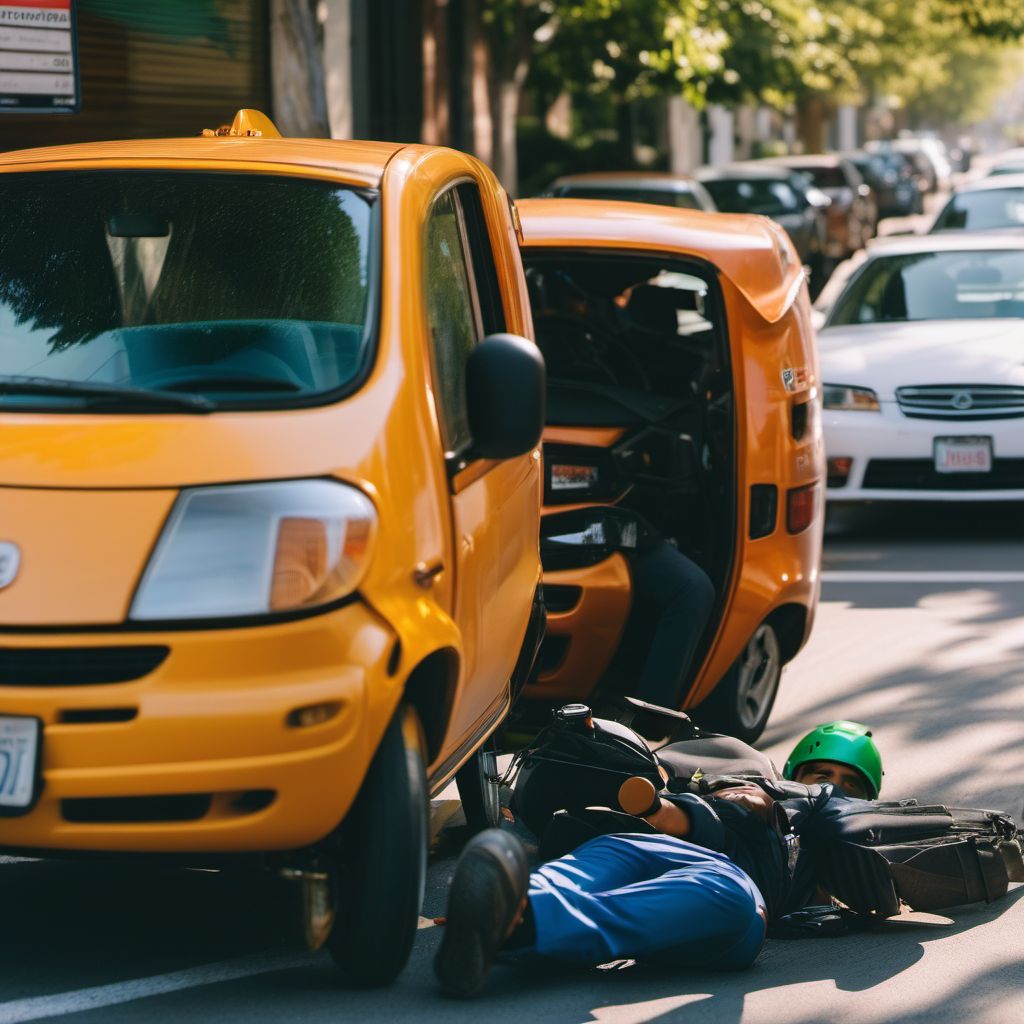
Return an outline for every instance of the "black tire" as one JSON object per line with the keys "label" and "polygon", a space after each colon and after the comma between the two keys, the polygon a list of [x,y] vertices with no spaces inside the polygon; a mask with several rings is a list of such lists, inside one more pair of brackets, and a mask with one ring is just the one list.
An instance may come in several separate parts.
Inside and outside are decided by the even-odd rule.
{"label": "black tire", "polygon": [[693,713],[693,717],[704,727],[752,743],[760,737],[766,725],[777,695],[783,666],[781,648],[776,630],[770,622],[764,622],[758,627],[740,655],[720,681],[713,692]]}
{"label": "black tire", "polygon": [[429,800],[425,767],[425,749],[420,721],[411,707],[399,707],[379,746],[353,808],[339,830],[337,850],[333,863],[338,905],[336,923],[326,945],[345,982],[352,987],[365,988],[385,985],[393,981],[405,966],[415,938],[426,878]]}
{"label": "black tire", "polygon": [[489,742],[474,754],[456,774],[456,783],[468,830],[471,835],[488,828],[498,827],[501,821],[500,802],[500,790],[498,784],[492,780],[497,772],[496,753]]}

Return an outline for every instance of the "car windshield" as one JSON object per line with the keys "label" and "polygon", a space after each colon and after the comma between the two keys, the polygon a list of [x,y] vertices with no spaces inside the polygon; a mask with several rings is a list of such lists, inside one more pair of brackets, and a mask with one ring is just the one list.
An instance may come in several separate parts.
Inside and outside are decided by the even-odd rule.
{"label": "car windshield", "polygon": [[835,189],[849,187],[849,183],[841,167],[824,166],[820,167],[804,167],[797,169],[809,177],[815,186],[821,189]]}
{"label": "car windshield", "polygon": [[826,326],[854,325],[890,321],[911,321],[937,319],[1015,318],[1024,316],[1024,254],[1023,250],[967,251],[905,254],[871,258],[848,285],[836,302]]}
{"label": "car windshield", "polygon": [[0,177],[0,407],[80,408],[94,398],[115,409],[119,394],[140,406],[140,396],[153,395],[153,409],[168,409],[167,395],[191,396],[205,408],[277,406],[325,401],[360,378],[371,346],[373,195],[320,181],[237,174],[103,171],[7,174]]}
{"label": "car windshield", "polygon": [[720,211],[736,213],[751,213],[772,216],[798,212],[803,206],[793,186],[783,179],[761,178],[747,180],[731,178],[715,179],[702,182]]}
{"label": "car windshield", "polygon": [[1024,228],[1024,188],[1001,188],[954,195],[939,215],[933,227],[933,231],[962,229],[981,230],[999,228]]}
{"label": "car windshield", "polygon": [[640,202],[686,209],[701,210],[701,204],[691,190],[635,188],[607,186],[567,185],[559,188],[558,195],[562,197],[614,201]]}

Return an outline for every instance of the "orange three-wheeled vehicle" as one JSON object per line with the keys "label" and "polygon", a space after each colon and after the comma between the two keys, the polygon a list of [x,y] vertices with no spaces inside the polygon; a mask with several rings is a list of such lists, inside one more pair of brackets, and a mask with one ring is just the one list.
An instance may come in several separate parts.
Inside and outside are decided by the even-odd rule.
{"label": "orange three-wheeled vehicle", "polygon": [[548,631],[527,697],[548,702],[601,699],[631,692],[644,648],[629,614],[635,598],[622,512],[629,509],[705,570],[715,588],[714,609],[683,682],[679,706],[696,709],[702,722],[751,741],[761,734],[775,699],[783,665],[799,651],[811,630],[819,588],[824,470],[817,363],[803,270],[788,238],[768,219],[669,209],[644,204],[544,199],[519,203],[524,236],[523,254],[538,341],[548,365],[548,410],[544,441],[546,478],[542,542]]}

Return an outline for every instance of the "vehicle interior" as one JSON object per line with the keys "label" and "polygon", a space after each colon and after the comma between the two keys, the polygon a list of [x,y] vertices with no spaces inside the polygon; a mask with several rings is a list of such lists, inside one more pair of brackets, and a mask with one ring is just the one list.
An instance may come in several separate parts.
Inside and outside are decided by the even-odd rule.
{"label": "vehicle interior", "polygon": [[[724,312],[713,268],[699,262],[641,256],[548,251],[523,253],[537,338],[548,367],[548,428],[572,428],[572,444],[545,442],[547,513],[542,524],[542,557],[547,570],[592,564],[637,542],[630,530],[650,530],[669,540],[708,572],[721,602],[732,563],[735,510],[735,479],[733,389]],[[642,640],[632,625],[600,690],[608,691],[629,675],[628,662]],[[610,515],[594,517],[593,503],[610,506]],[[549,603],[562,600],[557,588],[545,587]],[[561,504],[575,507],[564,514],[552,511]],[[555,652],[541,652],[540,669]]]}

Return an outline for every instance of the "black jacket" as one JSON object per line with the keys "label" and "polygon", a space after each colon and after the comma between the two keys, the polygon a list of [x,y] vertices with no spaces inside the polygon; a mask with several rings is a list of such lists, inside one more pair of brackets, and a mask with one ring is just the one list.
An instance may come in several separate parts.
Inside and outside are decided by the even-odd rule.
{"label": "black jacket", "polygon": [[776,783],[763,780],[760,785],[777,801],[773,820],[767,825],[761,818],[732,801],[714,797],[713,791],[703,795],[688,793],[662,795],[686,812],[691,822],[690,842],[726,855],[751,877],[763,895],[770,920],[799,909],[810,901],[818,884],[819,870],[815,839],[829,834],[829,824],[854,802],[870,807],[866,801],[853,801],[831,785],[804,786],[791,783]]}

